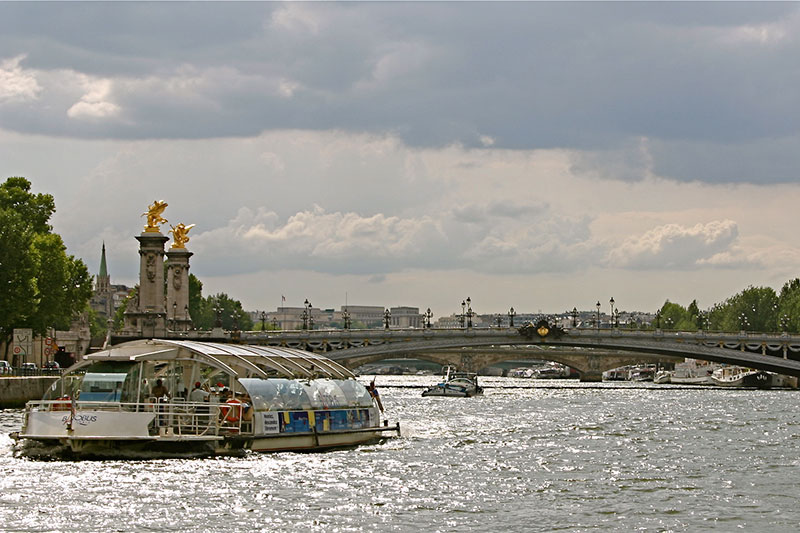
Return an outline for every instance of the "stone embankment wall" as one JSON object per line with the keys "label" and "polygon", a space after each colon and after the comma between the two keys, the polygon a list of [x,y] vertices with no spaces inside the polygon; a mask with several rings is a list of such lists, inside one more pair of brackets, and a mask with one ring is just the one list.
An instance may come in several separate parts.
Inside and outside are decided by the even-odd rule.
{"label": "stone embankment wall", "polygon": [[24,407],[26,402],[30,400],[40,400],[49,386],[59,378],[56,376],[32,376],[30,377],[6,377],[0,378],[0,408],[19,408]]}

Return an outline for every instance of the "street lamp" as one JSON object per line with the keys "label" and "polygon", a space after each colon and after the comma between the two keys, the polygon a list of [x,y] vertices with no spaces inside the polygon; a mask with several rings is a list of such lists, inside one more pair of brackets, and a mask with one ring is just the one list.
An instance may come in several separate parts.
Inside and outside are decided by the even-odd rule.
{"label": "street lamp", "polygon": [[433,314],[430,308],[428,308],[424,315],[425,321],[425,327],[427,328],[431,328],[431,321]]}
{"label": "street lamp", "polygon": [[348,308],[345,308],[342,314],[342,316],[344,324],[344,329],[349,330],[351,325],[350,320],[351,320],[350,315],[347,309]]}
{"label": "street lamp", "polygon": [[614,327],[617,328],[619,327],[619,310],[618,308],[614,310]]}
{"label": "street lamp", "polygon": [[578,312],[576,308],[577,307],[573,307],[573,309],[570,314],[572,319],[572,327],[576,329],[577,323]]}
{"label": "street lamp", "polygon": [[661,309],[657,310],[655,317],[656,319],[656,329],[660,329],[660,323],[661,313]]}
{"label": "street lamp", "polygon": [[467,297],[466,302],[468,307],[467,314],[467,327],[472,329],[473,325],[472,319],[475,314],[472,310],[471,307],[471,301],[470,297]]}
{"label": "street lamp", "polygon": [[600,311],[601,305],[599,301],[599,299],[596,304],[597,313],[596,318],[596,327],[599,332],[600,326]]}
{"label": "street lamp", "polygon": [[213,307],[215,314],[215,327],[221,328],[222,326],[222,308],[218,300],[215,304],[214,309]]}
{"label": "street lamp", "polygon": [[464,329],[465,323],[465,315],[466,303],[463,299],[461,304],[462,308],[462,312],[460,316],[460,327]]}
{"label": "street lamp", "polygon": [[502,326],[502,316],[501,314],[497,314],[496,319],[498,329],[499,328]]}
{"label": "street lamp", "polygon": [[741,331],[746,331],[749,324],[746,314],[742,312],[739,317],[740,321]]}
{"label": "street lamp", "polygon": [[509,319],[510,319],[510,323],[509,327],[514,327],[514,317],[515,317],[517,313],[515,311],[513,307],[511,307],[508,313]]}
{"label": "street lamp", "polygon": [[780,320],[780,324],[782,332],[786,333],[788,328],[789,320],[789,316],[785,314],[781,316]]}
{"label": "street lamp", "polygon": [[266,327],[265,328],[266,318],[266,312],[264,311],[263,310],[260,314],[261,323],[262,327],[262,331],[265,331]]}
{"label": "street lamp", "polygon": [[609,301],[610,305],[610,317],[612,321],[612,325],[613,327],[614,307],[615,301],[613,297],[614,296],[612,296]]}
{"label": "street lamp", "polygon": [[307,331],[309,328],[310,309],[311,305],[306,298],[304,302],[304,307],[302,315],[303,324],[302,329]]}
{"label": "street lamp", "polygon": [[385,329],[389,329],[391,314],[389,310],[390,309],[385,309],[384,316],[384,327]]}

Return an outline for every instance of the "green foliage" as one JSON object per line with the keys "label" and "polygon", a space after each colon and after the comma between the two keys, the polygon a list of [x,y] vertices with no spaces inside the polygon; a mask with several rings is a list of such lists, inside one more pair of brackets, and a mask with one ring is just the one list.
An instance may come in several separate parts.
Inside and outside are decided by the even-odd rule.
{"label": "green foliage", "polygon": [[712,329],[727,331],[738,331],[743,330],[747,331],[774,332],[778,330],[778,297],[773,289],[768,287],[755,287],[751,286],[722,302],[712,307],[709,314]]}
{"label": "green foliage", "polygon": [[136,285],[129,293],[127,297],[121,302],[120,306],[116,309],[113,321],[113,331],[121,331],[124,326],[124,316],[130,302],[135,301],[138,296],[139,285]]}
{"label": "green foliage", "polygon": [[79,259],[67,254],[61,237],[53,232],[48,222],[55,210],[54,198],[48,194],[34,194],[30,192],[31,184],[26,178],[12,177],[0,186],[0,285],[3,289],[3,295],[0,299],[0,335],[8,340],[14,328],[25,327],[32,328],[36,334],[45,334],[50,327],[68,328],[73,317],[85,309],[92,292],[91,278],[85,264]]}

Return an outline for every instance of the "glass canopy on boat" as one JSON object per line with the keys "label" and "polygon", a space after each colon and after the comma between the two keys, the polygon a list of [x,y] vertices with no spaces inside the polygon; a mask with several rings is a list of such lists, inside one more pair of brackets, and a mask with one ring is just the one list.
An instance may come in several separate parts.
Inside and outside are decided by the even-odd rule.
{"label": "glass canopy on boat", "polygon": [[100,361],[128,361],[133,362],[156,361],[191,361],[217,368],[238,379],[251,377],[262,378],[312,379],[322,378],[343,379],[356,377],[350,370],[332,360],[307,351],[285,347],[228,344],[181,340],[155,340],[134,341],[116,346],[104,351],[86,355],[83,364],[88,364]]}

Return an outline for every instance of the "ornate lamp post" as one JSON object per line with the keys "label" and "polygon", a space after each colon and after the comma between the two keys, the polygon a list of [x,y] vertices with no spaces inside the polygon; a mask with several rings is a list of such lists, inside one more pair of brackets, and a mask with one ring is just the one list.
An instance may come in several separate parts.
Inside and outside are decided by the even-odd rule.
{"label": "ornate lamp post", "polygon": [[601,305],[599,301],[599,299],[596,304],[596,310],[597,308],[596,317],[596,327],[599,332],[600,326],[600,311]]}
{"label": "ornate lamp post", "polygon": [[214,309],[213,307],[215,314],[215,327],[217,327],[221,328],[222,326],[222,309],[218,301],[215,304]]}
{"label": "ornate lamp post", "polygon": [[464,329],[465,323],[465,317],[466,303],[463,299],[461,304],[462,308],[462,312],[460,316],[460,327]]}
{"label": "ornate lamp post", "polygon": [[385,329],[389,329],[390,323],[391,314],[389,310],[390,309],[385,309],[384,316],[384,327]]}
{"label": "ornate lamp post", "polygon": [[789,319],[788,315],[784,314],[783,314],[780,319],[780,323],[781,331],[786,334],[788,328],[789,320]]}
{"label": "ornate lamp post", "polygon": [[502,316],[501,314],[497,314],[496,319],[497,326],[499,329],[502,325]]}
{"label": "ornate lamp post", "polygon": [[425,321],[425,327],[427,328],[431,328],[431,321],[433,314],[430,308],[428,308],[424,315]]}
{"label": "ornate lamp post", "polygon": [[266,313],[267,312],[263,311],[260,313],[261,325],[261,330],[264,331],[266,330],[266,325],[265,327],[266,319]]}
{"label": "ornate lamp post", "polygon": [[573,309],[570,314],[572,319],[572,327],[575,328],[577,327],[577,322],[578,312],[575,306]]}
{"label": "ornate lamp post", "polygon": [[511,307],[508,313],[509,319],[509,327],[513,328],[514,326],[514,317],[515,317],[517,313],[515,311],[513,307]]}
{"label": "ornate lamp post", "polygon": [[619,327],[619,310],[618,308],[614,310],[614,327],[617,328]]}
{"label": "ornate lamp post", "polygon": [[667,317],[665,320],[667,330],[671,330],[674,322],[672,318],[671,317]]}
{"label": "ornate lamp post", "polygon": [[472,319],[475,314],[472,310],[471,307],[471,301],[470,297],[467,297],[466,301],[467,307],[468,305],[467,314],[467,327],[472,329],[473,325]]}
{"label": "ornate lamp post", "polygon": [[610,315],[611,325],[613,328],[614,322],[615,301],[613,297],[614,296],[612,296],[609,301],[610,305]]}
{"label": "ornate lamp post", "polygon": [[344,324],[344,329],[349,330],[351,325],[351,318],[347,308],[345,308],[342,314],[342,316]]}
{"label": "ornate lamp post", "polygon": [[741,330],[743,332],[747,331],[747,327],[749,324],[746,314],[743,312],[739,315]]}
{"label": "ornate lamp post", "polygon": [[304,309],[302,315],[303,324],[302,329],[305,330],[309,329],[309,322],[310,314],[309,310],[311,305],[307,299],[305,299],[304,304]]}
{"label": "ornate lamp post", "polygon": [[277,318],[273,316],[272,321],[273,328],[274,330],[278,330],[278,323]]}

